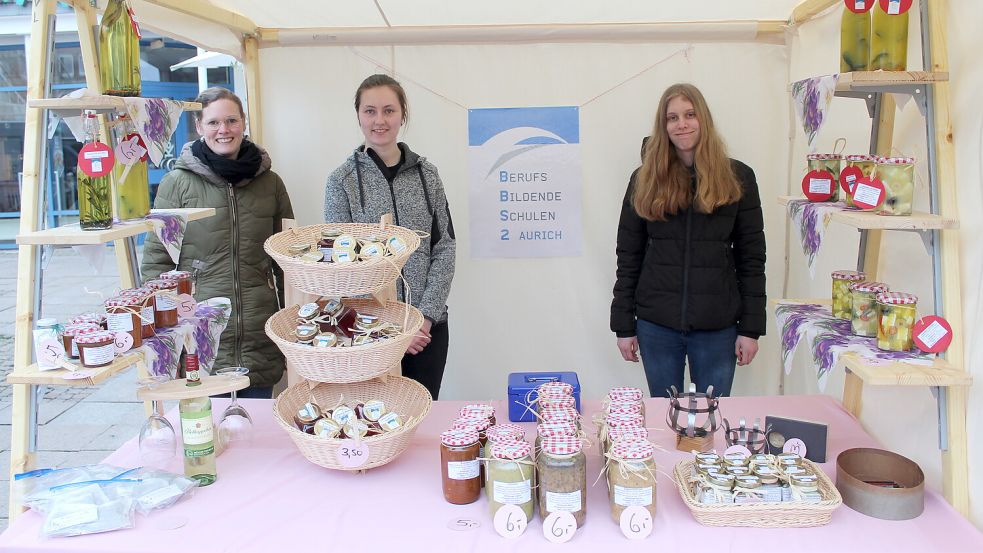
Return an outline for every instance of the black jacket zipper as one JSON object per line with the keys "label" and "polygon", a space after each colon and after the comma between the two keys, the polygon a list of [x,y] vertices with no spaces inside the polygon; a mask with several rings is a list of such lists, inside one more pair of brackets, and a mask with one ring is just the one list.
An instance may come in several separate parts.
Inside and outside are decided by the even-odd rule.
{"label": "black jacket zipper", "polygon": [[237,206],[232,183],[228,183],[231,229],[232,272],[234,289],[234,296],[233,314],[235,318],[235,337],[234,358],[237,366],[242,366],[241,346],[243,330],[242,311],[242,299],[239,272],[239,239]]}
{"label": "black jacket zipper", "polygon": [[680,327],[682,332],[688,332],[687,321],[687,313],[688,291],[691,250],[691,231],[692,215],[695,199],[695,185],[689,206],[686,212],[686,224],[684,246],[683,279],[683,285],[681,306]]}

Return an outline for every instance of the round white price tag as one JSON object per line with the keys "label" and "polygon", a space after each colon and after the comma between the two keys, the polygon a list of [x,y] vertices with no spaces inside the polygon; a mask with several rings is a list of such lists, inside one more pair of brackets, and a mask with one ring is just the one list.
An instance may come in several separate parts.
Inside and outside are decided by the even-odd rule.
{"label": "round white price tag", "polygon": [[52,365],[57,364],[58,361],[67,358],[63,344],[59,341],[53,338],[48,338],[40,342],[37,353],[47,365]]}
{"label": "round white price tag", "polygon": [[795,438],[790,438],[783,444],[783,453],[794,453],[799,455],[800,457],[805,458],[807,454],[807,448],[805,443],[801,439]]}
{"label": "round white price tag", "polygon": [[724,453],[726,455],[734,453],[739,453],[747,457],[751,457],[752,453],[746,446],[740,445],[734,445],[727,448]]}
{"label": "round white price tag", "polygon": [[480,527],[480,522],[474,519],[460,518],[451,520],[447,524],[447,528],[454,531],[469,531],[474,530]]}
{"label": "round white price tag", "polygon": [[522,535],[527,527],[528,521],[524,511],[516,505],[504,505],[498,509],[494,518],[494,527],[497,533],[503,537],[511,539],[516,538]]}
{"label": "round white price tag", "polygon": [[363,465],[368,461],[369,451],[365,442],[356,443],[354,440],[346,439],[341,441],[340,445],[337,452],[337,459],[340,464],[346,468],[357,468]]}
{"label": "round white price tag", "polygon": [[564,543],[572,539],[577,529],[577,525],[575,517],[570,512],[553,512],[543,521],[543,533],[545,538],[552,543]]}
{"label": "round white price tag", "polygon": [[115,350],[117,354],[124,353],[130,350],[133,346],[134,341],[132,336],[127,332],[117,332],[115,335],[114,344]]}
{"label": "round white price tag", "polygon": [[651,514],[646,508],[639,506],[631,506],[624,510],[620,518],[620,527],[623,534],[627,539],[639,540],[647,538],[651,534],[653,527],[653,523]]}
{"label": "round white price tag", "polygon": [[188,294],[181,294],[177,296],[177,305],[178,315],[181,319],[193,317],[195,313],[196,306],[196,302],[192,296]]}

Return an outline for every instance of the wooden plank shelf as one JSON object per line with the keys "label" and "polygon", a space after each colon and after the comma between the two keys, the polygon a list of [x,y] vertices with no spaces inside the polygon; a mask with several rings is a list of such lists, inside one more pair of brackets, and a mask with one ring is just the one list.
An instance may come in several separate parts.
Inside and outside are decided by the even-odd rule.
{"label": "wooden plank shelf", "polygon": [[[841,210],[832,213],[831,220],[835,222],[859,229],[874,230],[914,230],[955,229],[959,227],[958,220],[928,213],[915,211],[909,216],[895,216],[881,215],[867,211]],[[791,200],[800,200],[805,198],[789,196],[779,196],[778,203],[786,207]]]}
{"label": "wooden plank shelf", "polygon": [[959,368],[950,365],[941,359],[936,359],[931,365],[899,361],[891,361],[865,358],[853,353],[841,355],[838,365],[845,368],[859,377],[866,385],[883,386],[939,386],[943,387],[958,386],[971,386],[973,379],[970,374]]}
{"label": "wooden plank shelf", "polygon": [[[123,97],[103,95],[98,95],[79,98],[49,98],[28,100],[28,107],[32,108],[47,109],[68,115],[79,115],[82,110],[94,110],[98,112],[113,112],[126,113],[126,105]],[[201,111],[202,107],[199,102],[180,102],[183,111]]]}
{"label": "wooden plank shelf", "polygon": [[[15,242],[20,245],[88,245],[101,244],[153,231],[153,224],[147,220],[137,220],[115,224],[111,229],[95,231],[83,231],[77,223],[69,225],[18,235]],[[213,216],[215,212],[215,208],[174,208],[176,209],[150,210],[154,213],[183,215],[188,222]]]}
{"label": "wooden plank shelf", "polygon": [[860,71],[854,72],[840,73],[836,88],[836,92],[903,92],[914,86],[926,86],[936,82],[943,82],[948,81],[948,72],[902,71]]}
{"label": "wooden plank shelf", "polygon": [[201,374],[201,386],[187,387],[185,379],[174,379],[153,387],[142,387],[138,389],[137,394],[140,399],[146,401],[170,401],[222,394],[240,390],[249,386],[250,379],[244,375],[211,375]]}
{"label": "wooden plank shelf", "polygon": [[39,371],[37,364],[32,364],[22,371],[14,371],[9,373],[6,380],[8,384],[24,384],[54,386],[85,387],[95,386],[113,376],[128,369],[137,363],[143,363],[143,354],[139,352],[133,352],[118,357],[111,363],[105,366],[91,369],[79,366],[79,371],[92,372],[89,376],[81,378],[64,378],[73,372],[66,369],[58,369]]}

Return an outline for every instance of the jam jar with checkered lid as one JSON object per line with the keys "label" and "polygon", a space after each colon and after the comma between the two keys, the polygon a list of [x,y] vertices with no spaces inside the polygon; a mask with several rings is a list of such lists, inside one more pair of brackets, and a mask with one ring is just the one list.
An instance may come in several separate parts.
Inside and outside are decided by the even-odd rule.
{"label": "jam jar with checkered lid", "polygon": [[487,470],[487,483],[486,490],[492,519],[503,505],[509,504],[521,507],[528,521],[532,519],[535,503],[534,492],[536,481],[536,468],[531,456],[533,447],[527,442],[518,441],[495,444],[492,448]]}
{"label": "jam jar with checkered lid", "polygon": [[654,459],[654,445],[646,440],[621,440],[612,445],[606,470],[609,489],[609,499],[612,517],[616,523],[620,523],[621,515],[627,507],[638,506],[646,508],[654,520],[656,515],[656,463]]}
{"label": "jam jar with checkered lid", "polygon": [[839,200],[839,178],[843,156],[839,154],[829,153],[814,153],[807,155],[807,162],[809,171],[826,171],[830,173],[832,178],[829,184],[829,188],[831,195],[827,201],[834,202]]}
{"label": "jam jar with checkered lid", "polygon": [[477,431],[456,429],[443,432],[440,437],[441,441],[440,450],[442,483],[443,493],[446,501],[453,504],[471,504],[479,498],[481,486],[479,451],[479,437]]}
{"label": "jam jar with checkered lid", "polygon": [[584,525],[586,514],[586,457],[582,450],[582,443],[579,437],[561,436],[542,439],[542,450],[537,459],[537,472],[539,480],[537,492],[540,513],[544,519],[554,512],[570,512],[576,520],[578,528]]}
{"label": "jam jar with checkered lid", "polygon": [[877,337],[877,315],[876,294],[890,290],[887,284],[876,282],[859,282],[851,284],[851,330],[856,336]]}
{"label": "jam jar with checkered lid", "polygon": [[916,320],[918,298],[913,294],[898,292],[881,292],[876,297],[878,312],[877,345],[879,349],[890,351],[907,351],[913,348],[913,327]]}
{"label": "jam jar with checkered lid", "polygon": [[863,272],[844,270],[832,272],[832,312],[834,317],[846,320],[851,320],[852,316],[851,308],[852,302],[852,297],[850,289],[850,285],[855,282],[860,282],[866,280],[866,274]]}

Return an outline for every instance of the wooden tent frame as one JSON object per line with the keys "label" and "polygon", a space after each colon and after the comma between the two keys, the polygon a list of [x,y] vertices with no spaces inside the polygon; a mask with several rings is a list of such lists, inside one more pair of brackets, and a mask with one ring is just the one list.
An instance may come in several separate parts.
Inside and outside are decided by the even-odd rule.
{"label": "wooden tent frame", "polygon": [[[600,36],[613,41],[679,41],[679,30],[699,32],[701,38],[784,44],[787,31],[810,20],[843,0],[806,0],[797,5],[787,21],[702,21],[632,25],[473,26],[444,28],[383,27],[367,29],[304,29],[313,44],[330,35],[333,44],[422,44],[487,42],[497,36],[508,36],[522,42],[555,41],[548,31],[566,41]],[[35,376],[23,376],[33,359],[32,331],[40,304],[40,259],[38,247],[44,239],[30,240],[39,234],[46,110],[29,106],[25,119],[24,163],[18,259],[14,370],[8,380],[13,386],[10,475],[32,469],[35,461],[36,415],[40,386],[54,383]],[[945,380],[932,375],[914,380],[902,371],[876,379],[849,365],[843,404],[859,418],[864,378],[868,384],[927,385],[948,393],[939,413],[947,419],[947,450],[943,452],[944,497],[962,514],[968,517],[969,503],[966,420],[966,390],[970,380],[964,371],[958,230],[937,226],[935,231],[941,248],[942,307],[956,335],[947,353],[948,364],[957,374]],[[258,49],[263,44],[305,43],[294,32],[260,28],[246,17],[210,4],[189,0],[144,0],[154,5],[222,26],[240,37],[245,67],[252,138],[262,143],[261,93]],[[926,114],[937,153],[935,167],[939,196],[937,214],[943,218],[959,220],[954,174],[955,158],[951,128],[949,84],[941,81],[930,86],[932,113]],[[34,0],[30,42],[27,98],[29,103],[43,100],[47,93],[55,0]],[[62,0],[75,8],[88,87],[98,89],[97,52],[92,33],[97,18],[89,0]],[[947,67],[946,22],[947,0],[927,1],[928,29],[922,34],[928,37],[931,55],[926,71],[945,72]],[[876,122],[877,152],[890,151],[895,111],[890,95],[886,94]],[[131,240],[115,239],[117,260],[123,287],[135,285],[137,272]],[[882,230],[865,230],[864,266],[876,269]],[[23,506],[10,502],[10,519],[19,515]],[[56,100],[49,100],[45,107],[57,107]]]}

